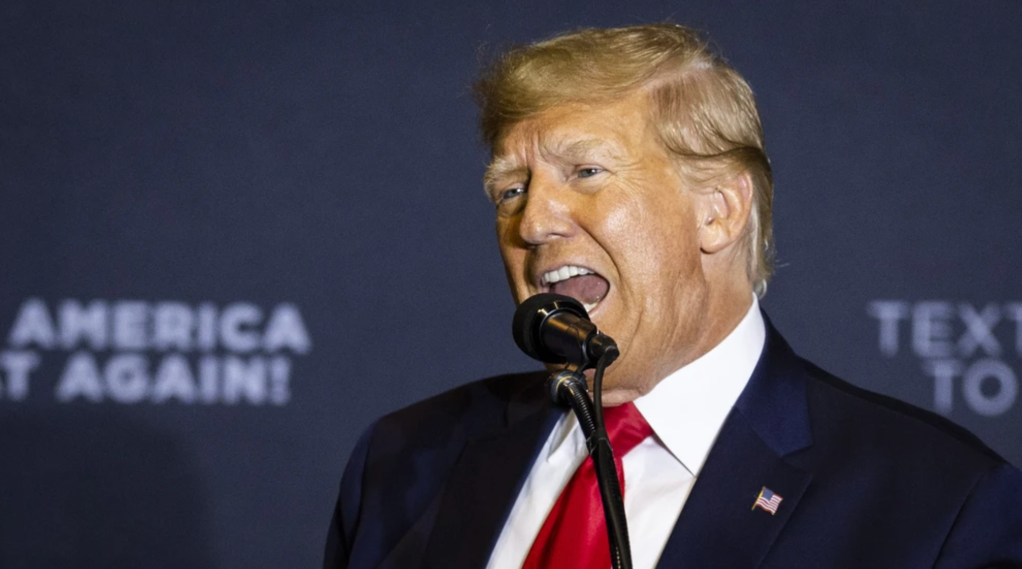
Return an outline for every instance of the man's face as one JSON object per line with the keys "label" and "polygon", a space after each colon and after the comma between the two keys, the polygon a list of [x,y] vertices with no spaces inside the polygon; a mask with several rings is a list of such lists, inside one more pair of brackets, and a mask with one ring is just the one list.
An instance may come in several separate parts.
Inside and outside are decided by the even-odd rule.
{"label": "man's face", "polygon": [[574,297],[586,306],[595,324],[619,343],[621,356],[605,375],[606,402],[613,404],[631,400],[652,388],[660,379],[692,359],[689,352],[698,349],[700,327],[706,316],[706,281],[703,274],[699,242],[701,203],[687,186],[648,120],[647,98],[640,92],[616,102],[594,106],[575,104],[556,107],[513,126],[497,144],[487,180],[487,190],[497,206],[497,239],[516,303],[540,292],[553,292]]}

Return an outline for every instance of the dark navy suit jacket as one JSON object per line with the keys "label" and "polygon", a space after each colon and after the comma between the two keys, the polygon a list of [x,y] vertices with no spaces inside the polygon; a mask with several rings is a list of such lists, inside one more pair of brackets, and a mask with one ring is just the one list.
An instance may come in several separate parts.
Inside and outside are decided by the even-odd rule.
{"label": "dark navy suit jacket", "polygon": [[[658,568],[778,569],[782,568],[959,569],[1022,567],[1022,474],[961,428],[933,414],[851,386],[796,356],[769,323],[766,344],[756,370],[728,417],[689,496],[660,559]],[[346,468],[327,544],[325,567],[483,569],[533,461],[562,411],[549,403],[544,384],[546,373],[500,376],[464,386],[381,418],[361,437]],[[751,507],[764,486],[784,498],[775,515]]]}

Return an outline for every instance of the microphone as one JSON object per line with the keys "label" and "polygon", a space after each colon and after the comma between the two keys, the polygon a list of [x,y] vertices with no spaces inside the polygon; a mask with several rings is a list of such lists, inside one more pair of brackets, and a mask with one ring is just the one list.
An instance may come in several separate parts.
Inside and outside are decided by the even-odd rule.
{"label": "microphone", "polygon": [[529,356],[543,362],[555,364],[572,364],[580,371],[592,367],[606,354],[613,359],[617,354],[617,346],[613,339],[600,332],[590,320],[587,312],[581,303],[570,297],[552,293],[542,293],[530,297],[520,304],[515,313],[512,324],[513,337],[519,348]]}
{"label": "microphone", "polygon": [[[623,499],[612,448],[605,427],[602,409],[602,386],[604,370],[620,355],[617,346],[613,339],[601,333],[591,321],[583,305],[573,298],[552,293],[541,293],[526,299],[516,310],[512,324],[513,337],[519,348],[532,358],[551,364],[569,364],[567,368],[552,374],[548,381],[549,394],[553,403],[570,407],[575,414],[584,434],[589,455],[594,467],[604,512],[613,569],[632,569],[630,546]],[[595,367],[593,378],[595,402],[590,398],[585,377],[582,372],[590,367]]]}

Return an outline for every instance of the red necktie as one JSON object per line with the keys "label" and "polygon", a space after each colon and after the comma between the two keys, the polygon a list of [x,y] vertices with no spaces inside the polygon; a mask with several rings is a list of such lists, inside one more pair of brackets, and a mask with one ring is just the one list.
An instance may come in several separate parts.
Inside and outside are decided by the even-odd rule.
{"label": "red necktie", "polygon": [[[611,565],[607,529],[594,467],[591,460],[587,457],[562,492],[537,536],[522,569],[608,569]],[[622,495],[625,487],[622,458],[643,440],[652,434],[652,429],[631,402],[623,405],[604,409],[605,426],[614,452]]]}

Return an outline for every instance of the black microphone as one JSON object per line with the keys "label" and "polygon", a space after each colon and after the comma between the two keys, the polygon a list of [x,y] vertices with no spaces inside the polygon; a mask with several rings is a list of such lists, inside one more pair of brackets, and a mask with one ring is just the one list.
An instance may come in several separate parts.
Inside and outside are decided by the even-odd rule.
{"label": "black microphone", "polygon": [[[614,569],[632,569],[629,539],[623,499],[612,449],[606,432],[602,411],[602,384],[604,371],[620,354],[613,339],[601,333],[591,321],[583,305],[571,297],[550,293],[541,293],[526,299],[515,311],[512,326],[513,337],[519,348],[532,358],[548,363],[574,365],[551,375],[548,381],[551,400],[556,404],[569,406],[574,412],[583,431],[590,457],[595,469],[606,521],[612,565]],[[585,377],[581,372],[590,367],[596,368],[593,378],[595,402],[590,398]]]}
{"label": "black microphone", "polygon": [[542,293],[530,297],[520,304],[514,315],[512,326],[514,339],[519,348],[532,358],[548,363],[557,364],[567,363],[577,366],[579,371],[592,367],[613,347],[612,357],[616,357],[616,344],[613,339],[600,332],[590,320],[587,312],[581,303],[570,297],[552,293]]}

